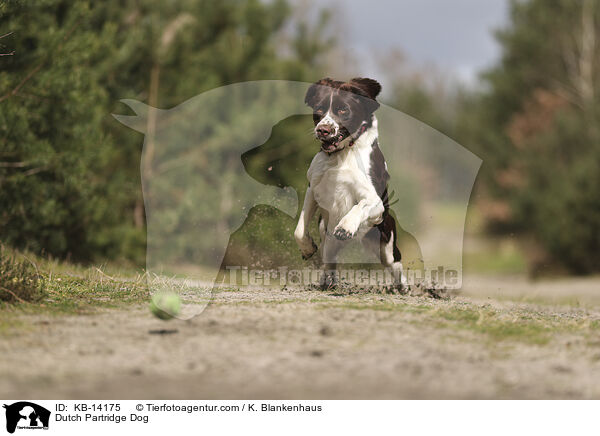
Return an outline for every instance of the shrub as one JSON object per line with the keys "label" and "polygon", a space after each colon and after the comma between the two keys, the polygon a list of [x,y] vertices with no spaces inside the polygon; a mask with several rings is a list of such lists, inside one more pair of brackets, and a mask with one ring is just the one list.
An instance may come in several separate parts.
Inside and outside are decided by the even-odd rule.
{"label": "shrub", "polygon": [[34,264],[25,258],[21,258],[0,245],[0,301],[11,303],[22,302],[29,302],[38,300],[42,294],[41,281],[37,270]]}

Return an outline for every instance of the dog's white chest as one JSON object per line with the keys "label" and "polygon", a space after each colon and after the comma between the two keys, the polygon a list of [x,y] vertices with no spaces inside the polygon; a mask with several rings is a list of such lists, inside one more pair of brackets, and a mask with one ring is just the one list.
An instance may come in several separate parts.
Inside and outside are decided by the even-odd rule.
{"label": "dog's white chest", "polygon": [[317,203],[322,209],[326,210],[333,219],[345,215],[357,201],[354,196],[352,185],[352,172],[345,170],[329,170],[324,173],[315,187],[313,192]]}
{"label": "dog's white chest", "polygon": [[349,212],[351,208],[361,200],[364,192],[368,192],[373,190],[371,181],[368,175],[369,165],[368,154],[356,149],[344,151],[338,156],[328,156],[324,153],[319,153],[314,159],[308,172],[310,184],[315,200],[320,207],[329,213],[330,221],[335,223]]}

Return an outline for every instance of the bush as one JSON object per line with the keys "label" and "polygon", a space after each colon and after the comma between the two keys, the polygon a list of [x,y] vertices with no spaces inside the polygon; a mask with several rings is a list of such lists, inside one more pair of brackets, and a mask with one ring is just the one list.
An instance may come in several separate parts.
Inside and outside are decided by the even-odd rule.
{"label": "bush", "polygon": [[26,259],[19,257],[2,246],[0,246],[0,301],[11,303],[22,302],[30,302],[38,300],[42,295],[41,281],[35,265]]}

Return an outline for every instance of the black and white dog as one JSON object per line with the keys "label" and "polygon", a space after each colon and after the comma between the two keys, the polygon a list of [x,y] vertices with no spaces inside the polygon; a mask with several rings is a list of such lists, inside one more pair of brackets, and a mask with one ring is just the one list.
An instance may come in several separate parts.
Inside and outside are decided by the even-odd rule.
{"label": "black and white dog", "polygon": [[[377,81],[366,78],[354,78],[348,82],[336,81],[326,77],[312,85],[307,92],[304,102],[313,109],[316,137],[321,143],[321,149],[313,159],[307,173],[309,183],[300,217],[294,235],[303,257],[308,260],[318,249],[308,231],[309,223],[318,209],[321,215],[319,226],[322,248],[322,256],[326,272],[335,269],[338,252],[343,245],[343,241],[355,238],[361,240],[364,246],[375,251],[383,265],[392,269],[396,287],[401,288],[404,282],[400,252],[397,246],[396,223],[389,210],[387,184],[389,177],[385,160],[378,144],[377,120],[374,113],[380,104],[375,100],[382,88]],[[335,283],[335,279],[326,275],[322,286],[329,287]]]}

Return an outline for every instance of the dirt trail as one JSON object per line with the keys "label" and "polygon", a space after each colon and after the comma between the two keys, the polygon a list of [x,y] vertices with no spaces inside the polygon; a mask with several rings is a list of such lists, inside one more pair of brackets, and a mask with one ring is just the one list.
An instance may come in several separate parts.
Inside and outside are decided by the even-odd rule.
{"label": "dirt trail", "polygon": [[[460,315],[454,322],[451,314],[494,309],[494,317],[520,317],[524,313],[561,320],[579,326],[600,319],[598,310],[494,300],[474,302],[472,297],[457,297],[449,301],[375,294],[333,295],[311,291],[269,291],[220,292],[201,315],[188,322],[177,321],[163,322],[152,318],[144,305],[121,310],[105,310],[86,316],[60,316],[20,315],[20,325],[0,335],[0,393],[3,398],[95,398],[131,399],[154,398],[206,399],[275,398],[280,399],[341,398],[600,398],[600,336],[594,336],[598,330],[580,328],[540,331],[550,339],[542,342],[497,338],[477,329],[461,328]],[[468,325],[479,327],[479,320]]]}

